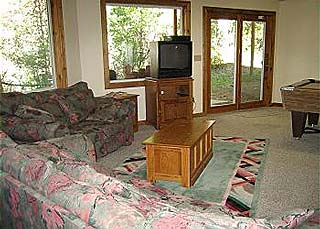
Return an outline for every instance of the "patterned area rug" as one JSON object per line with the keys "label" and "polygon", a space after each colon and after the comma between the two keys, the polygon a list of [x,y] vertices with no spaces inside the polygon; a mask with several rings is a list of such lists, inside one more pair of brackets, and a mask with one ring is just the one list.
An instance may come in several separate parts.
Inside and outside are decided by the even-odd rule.
{"label": "patterned area rug", "polygon": [[261,167],[267,152],[266,147],[267,140],[263,139],[252,139],[236,138],[217,138],[216,141],[238,142],[242,142],[246,143],[246,147],[244,152],[241,156],[239,163],[236,169],[235,175],[231,179],[230,186],[227,188],[226,193],[227,198],[223,204],[229,209],[238,212],[242,215],[247,216],[253,215],[251,211],[254,204],[254,196],[257,198],[259,190],[255,188],[259,185],[257,185],[257,181],[262,177],[262,171]]}
{"label": "patterned area rug", "polygon": [[157,181],[154,185],[146,181],[146,163],[145,150],[134,154],[128,158],[118,167],[113,170],[118,178],[132,184],[145,192],[157,195],[171,204],[177,207],[189,207],[200,208],[204,210],[213,206],[222,205],[226,210],[239,215],[248,216],[252,215],[252,211],[254,208],[254,201],[257,197],[259,191],[257,188],[256,182],[261,175],[261,169],[266,153],[266,140],[262,139],[248,139],[236,137],[214,137],[214,153],[212,158],[205,169],[191,188],[187,188],[181,187],[178,183],[166,181]]}

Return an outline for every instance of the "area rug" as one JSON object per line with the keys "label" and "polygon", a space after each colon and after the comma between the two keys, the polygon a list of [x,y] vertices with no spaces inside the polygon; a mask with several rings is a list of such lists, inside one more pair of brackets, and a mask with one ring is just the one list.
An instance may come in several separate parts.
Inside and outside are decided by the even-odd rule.
{"label": "area rug", "polygon": [[146,163],[145,150],[135,153],[131,157],[126,159],[122,164],[113,170],[117,177],[125,182],[130,183],[147,193],[151,193],[159,196],[164,200],[177,207],[188,207],[199,208],[205,210],[213,206],[221,205],[226,209],[234,214],[246,216],[251,216],[254,208],[254,198],[258,193],[256,182],[261,173],[261,168],[267,151],[266,146],[267,141],[263,139],[248,139],[236,137],[216,137],[213,139],[214,147],[213,157],[195,183],[191,188],[187,188],[181,187],[179,183],[159,180],[154,185],[146,181]]}

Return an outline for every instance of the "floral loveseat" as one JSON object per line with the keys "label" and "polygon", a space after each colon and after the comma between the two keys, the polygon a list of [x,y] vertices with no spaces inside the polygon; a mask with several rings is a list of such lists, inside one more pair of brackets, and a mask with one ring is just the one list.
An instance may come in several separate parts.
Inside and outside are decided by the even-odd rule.
{"label": "floral loveseat", "polygon": [[126,100],[118,101],[110,97],[94,97],[92,90],[88,89],[87,83],[80,82],[67,88],[50,90],[25,94],[16,92],[6,93],[0,94],[0,128],[10,136],[14,141],[22,143],[27,143],[74,134],[85,134],[94,144],[98,158],[116,150],[121,146],[131,144],[133,140],[133,119],[135,106],[132,101]]}
{"label": "floral loveseat", "polygon": [[314,212],[307,210],[299,210],[274,219],[257,219],[235,216],[223,210],[222,206],[214,206],[206,210],[190,208],[186,204],[183,208],[175,207],[158,197],[144,193],[132,185],[123,182],[115,178],[107,171],[98,172],[94,169],[95,165],[85,155],[89,155],[93,148],[90,140],[81,134],[56,139],[46,140],[29,144],[17,144],[3,132],[0,131],[0,224],[2,228],[134,228],[289,228],[294,227],[303,221],[307,222],[314,217]]}

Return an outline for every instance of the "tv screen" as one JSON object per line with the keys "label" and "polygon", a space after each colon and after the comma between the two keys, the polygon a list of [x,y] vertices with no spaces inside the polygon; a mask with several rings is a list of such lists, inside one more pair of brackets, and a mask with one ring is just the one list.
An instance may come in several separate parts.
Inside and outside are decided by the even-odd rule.
{"label": "tv screen", "polygon": [[169,69],[184,69],[188,68],[190,64],[189,61],[190,56],[189,45],[187,44],[165,44],[167,45],[162,45],[161,44],[159,54],[160,52],[160,68]]}
{"label": "tv screen", "polygon": [[192,75],[192,41],[159,41],[157,42],[151,42],[150,46],[151,56],[151,61],[150,72],[152,77],[159,78],[167,78],[184,77],[188,77]]}

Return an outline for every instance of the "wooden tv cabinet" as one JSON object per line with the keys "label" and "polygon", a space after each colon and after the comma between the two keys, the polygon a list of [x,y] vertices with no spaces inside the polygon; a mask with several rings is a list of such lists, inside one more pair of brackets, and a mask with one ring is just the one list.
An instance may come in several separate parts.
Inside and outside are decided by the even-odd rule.
{"label": "wooden tv cabinet", "polygon": [[147,180],[152,183],[159,179],[179,182],[183,187],[191,187],[195,182],[213,156],[213,126],[216,120],[177,120],[156,132],[142,143],[146,145],[147,169]]}
{"label": "wooden tv cabinet", "polygon": [[193,96],[192,85],[193,79],[190,77],[183,77],[160,79],[152,78],[150,77],[145,79],[146,105],[146,115],[147,123],[153,125],[157,129],[159,129],[175,120],[181,119],[186,120],[192,119],[193,103]]}

